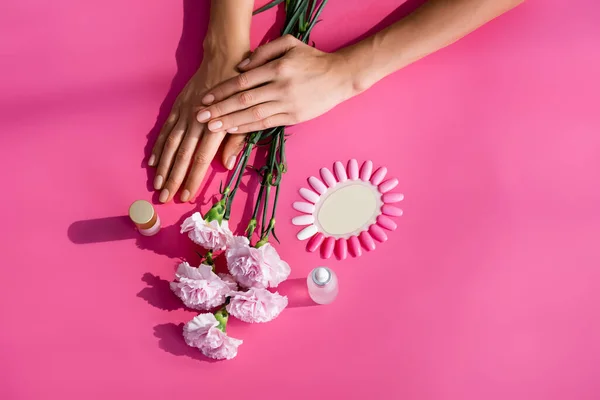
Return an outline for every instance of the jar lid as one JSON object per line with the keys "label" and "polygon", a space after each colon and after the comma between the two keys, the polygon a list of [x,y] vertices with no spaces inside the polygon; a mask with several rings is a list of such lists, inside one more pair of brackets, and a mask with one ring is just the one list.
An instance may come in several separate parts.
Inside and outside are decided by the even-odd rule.
{"label": "jar lid", "polygon": [[327,284],[331,279],[331,273],[328,268],[324,267],[318,267],[313,270],[312,277],[314,283],[320,286],[323,286]]}
{"label": "jar lid", "polygon": [[156,214],[152,205],[152,204],[145,200],[138,200],[131,204],[129,211],[129,216],[132,221],[141,229],[147,229],[152,227],[156,221]]}

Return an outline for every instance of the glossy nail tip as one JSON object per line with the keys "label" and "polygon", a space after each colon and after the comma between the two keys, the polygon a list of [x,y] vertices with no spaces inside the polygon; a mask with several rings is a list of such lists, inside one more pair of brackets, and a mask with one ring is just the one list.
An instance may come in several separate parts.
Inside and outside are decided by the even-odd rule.
{"label": "glossy nail tip", "polygon": [[360,243],[358,237],[354,236],[353,236],[348,239],[348,244],[349,252],[352,257],[359,257],[362,255],[362,251]]}
{"label": "glossy nail tip", "polygon": [[400,208],[393,206],[385,204],[384,204],[381,209],[384,215],[393,216],[397,217],[402,216],[403,212]]}
{"label": "glossy nail tip", "polygon": [[351,159],[348,163],[348,175],[350,180],[357,180],[359,177],[358,163],[356,159]]}
{"label": "glossy nail tip", "polygon": [[181,195],[180,200],[183,202],[188,202],[186,201],[190,200],[190,192],[188,190],[184,190]]}
{"label": "glossy nail tip", "polygon": [[339,161],[334,162],[334,171],[338,181],[340,182],[344,182],[348,179],[346,171],[346,169],[343,164]]}
{"label": "glossy nail tip", "polygon": [[331,258],[332,254],[333,254],[335,242],[335,238],[331,237],[327,237],[321,247],[321,256],[323,259],[327,259]]}
{"label": "glossy nail tip", "polygon": [[370,180],[372,172],[373,166],[373,165],[372,161],[368,160],[363,163],[363,164],[360,171],[360,179],[363,181],[367,182]]}
{"label": "glossy nail tip", "polygon": [[377,217],[377,224],[383,228],[388,230],[389,231],[393,231],[397,229],[397,225],[393,220],[388,217],[384,215],[381,215]]}
{"label": "glossy nail tip", "polygon": [[293,218],[292,220],[292,224],[296,226],[304,226],[313,224],[315,221],[315,219],[313,215],[305,214],[306,215],[301,215]]}
{"label": "glossy nail tip", "polygon": [[299,193],[304,199],[313,204],[315,204],[319,202],[320,196],[316,193],[306,188],[300,188]]}
{"label": "glossy nail tip", "polygon": [[302,230],[297,234],[297,238],[302,241],[307,239],[313,236],[317,233],[318,229],[315,225],[310,225]]}
{"label": "glossy nail tip", "polygon": [[154,180],[153,185],[155,190],[161,190],[164,182],[164,178],[161,175],[157,175]]}
{"label": "glossy nail tip", "polygon": [[312,204],[304,202],[294,202],[292,206],[295,210],[308,214],[312,214],[315,210],[315,208],[314,204]]}
{"label": "glossy nail tip", "polygon": [[375,224],[374,224],[369,227],[369,232],[370,236],[379,242],[383,243],[384,242],[388,240],[388,236],[387,235],[383,230],[382,228]]}
{"label": "glossy nail tip", "polygon": [[326,237],[323,234],[319,232],[310,239],[307,245],[307,251],[310,252],[314,252],[320,247]]}
{"label": "glossy nail tip", "polygon": [[380,167],[380,168],[376,170],[373,174],[371,178],[371,183],[376,186],[377,186],[382,182],[385,177],[387,173],[387,168],[385,167]]}
{"label": "glossy nail tip", "polygon": [[387,193],[382,196],[382,201],[387,204],[400,202],[404,200],[404,195],[400,193]]}
{"label": "glossy nail tip", "polygon": [[379,192],[383,194],[388,192],[397,186],[399,182],[397,178],[393,178],[384,182],[379,185]]}
{"label": "glossy nail tip", "polygon": [[313,176],[309,177],[308,182],[313,189],[320,195],[324,194],[327,190],[327,188],[323,182],[319,179]]}
{"label": "glossy nail tip", "polygon": [[321,168],[320,173],[323,180],[327,185],[329,188],[333,188],[337,183],[337,182],[334,176],[331,171],[327,168]]}
{"label": "glossy nail tip", "polygon": [[148,165],[152,167],[155,166],[156,158],[156,157],[153,153],[148,160]]}
{"label": "glossy nail tip", "polygon": [[170,194],[168,189],[163,189],[160,194],[159,199],[160,202],[163,203],[167,202],[168,198],[169,198],[169,194]]}
{"label": "glossy nail tip", "polygon": [[360,242],[365,250],[370,251],[376,250],[375,249],[375,243],[373,239],[370,234],[366,231],[362,231],[359,237]]}
{"label": "glossy nail tip", "polygon": [[347,239],[341,238],[336,241],[335,252],[336,258],[340,260],[344,260],[347,258],[348,254],[348,244],[346,240]]}

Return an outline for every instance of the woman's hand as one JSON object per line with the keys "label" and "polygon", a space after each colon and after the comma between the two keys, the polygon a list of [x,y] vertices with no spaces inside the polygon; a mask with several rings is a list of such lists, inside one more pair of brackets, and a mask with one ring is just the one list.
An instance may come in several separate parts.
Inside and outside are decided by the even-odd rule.
{"label": "woman's hand", "polygon": [[288,35],[258,48],[251,56],[240,63],[238,67],[243,73],[218,85],[209,91],[202,99],[202,103],[210,106],[198,112],[197,121],[207,123],[208,129],[214,132],[245,133],[279,126],[296,124],[316,117],[326,112],[355,94],[349,64],[344,56],[338,53],[325,53],[303,43],[292,36]]}
{"label": "woman's hand", "polygon": [[204,60],[198,70],[186,85],[176,100],[171,112],[156,141],[148,162],[149,166],[157,166],[156,175],[154,181],[154,189],[161,190],[159,201],[164,203],[171,200],[183,184],[183,190],[181,194],[181,201],[188,201],[196,194],[210,164],[218,150],[222,140],[226,140],[223,152],[225,166],[230,170],[235,162],[235,155],[239,153],[244,143],[244,135],[226,135],[225,130],[217,130],[210,132],[196,118],[197,111],[202,108],[201,99],[211,87],[238,74],[234,66],[239,60],[229,60],[217,55],[205,54]]}

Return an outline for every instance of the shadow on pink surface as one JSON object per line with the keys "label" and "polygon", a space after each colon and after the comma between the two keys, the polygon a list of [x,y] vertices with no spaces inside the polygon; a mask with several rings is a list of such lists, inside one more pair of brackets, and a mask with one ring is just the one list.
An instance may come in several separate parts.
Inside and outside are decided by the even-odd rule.
{"label": "shadow on pink surface", "polygon": [[204,356],[197,348],[194,348],[187,345],[184,340],[182,334],[184,324],[167,323],[154,326],[154,336],[159,339],[158,344],[159,348],[166,352],[176,356],[186,356],[201,361],[212,363],[218,362],[219,361]]}

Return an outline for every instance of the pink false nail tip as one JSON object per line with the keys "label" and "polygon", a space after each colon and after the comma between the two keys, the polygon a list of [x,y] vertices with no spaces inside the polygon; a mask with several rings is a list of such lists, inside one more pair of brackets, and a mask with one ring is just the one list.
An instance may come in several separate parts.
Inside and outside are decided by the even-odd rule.
{"label": "pink false nail tip", "polygon": [[318,194],[306,188],[301,188],[299,191],[300,195],[306,200],[314,204],[315,204],[319,201],[320,197]]}
{"label": "pink false nail tip", "polygon": [[393,220],[386,216],[382,215],[381,215],[377,217],[377,224],[385,229],[390,230],[388,231],[393,231],[397,229],[397,225]]}
{"label": "pink false nail tip", "polygon": [[402,216],[403,212],[400,208],[393,206],[385,204],[384,204],[381,209],[383,213],[384,214],[390,216],[398,216],[396,217]]}
{"label": "pink false nail tip", "polygon": [[326,192],[327,188],[323,182],[317,178],[313,176],[311,176],[308,180],[308,181],[310,185],[315,191],[321,195],[322,194]]}
{"label": "pink false nail tip", "polygon": [[363,163],[363,164],[360,171],[360,179],[366,182],[370,180],[373,168],[373,164],[372,161],[368,160]]}
{"label": "pink false nail tip", "polygon": [[309,214],[305,214],[303,215],[297,216],[292,219],[292,224],[298,226],[304,226],[313,224],[315,220],[314,216]]}
{"label": "pink false nail tip", "polygon": [[348,179],[346,171],[346,169],[343,164],[339,161],[334,162],[334,167],[335,175],[336,175],[339,182],[344,182]]}
{"label": "pink false nail tip", "polygon": [[364,248],[368,251],[373,251],[375,248],[375,243],[373,239],[370,234],[366,231],[364,231],[360,233],[359,239]]}
{"label": "pink false nail tip", "polygon": [[319,232],[310,239],[307,245],[307,251],[311,252],[315,252],[321,245],[326,237],[321,233]]}
{"label": "pink false nail tip", "polygon": [[379,185],[379,189],[380,193],[384,193],[388,192],[397,186],[399,182],[397,178],[393,178],[395,179],[391,179],[384,182]]}
{"label": "pink false nail tip", "polygon": [[337,182],[334,176],[331,171],[327,168],[321,168],[320,173],[323,180],[327,185],[327,186],[331,188],[335,186]]}
{"label": "pink false nail tip", "polygon": [[357,180],[359,177],[358,163],[356,159],[351,159],[348,163],[348,175],[350,180]]}
{"label": "pink false nail tip", "polygon": [[362,255],[362,251],[360,243],[357,236],[353,236],[348,239],[348,245],[350,254],[354,257],[358,257]]}
{"label": "pink false nail tip", "polygon": [[376,240],[383,243],[384,242],[388,240],[388,236],[387,235],[383,230],[382,228],[375,224],[374,224],[370,226],[369,231],[370,235]]}
{"label": "pink false nail tip", "polygon": [[332,255],[334,250],[335,241],[335,237],[328,237],[324,242],[322,246],[321,247],[321,257],[325,259],[329,259]]}
{"label": "pink false nail tip", "polygon": [[376,186],[380,184],[383,180],[385,177],[387,173],[387,168],[385,167],[381,167],[372,175],[371,179],[371,183]]}
{"label": "pink false nail tip", "polygon": [[304,213],[311,214],[315,211],[315,206],[312,204],[304,202],[294,202],[292,206],[296,210]]}
{"label": "pink false nail tip", "polygon": [[297,238],[302,241],[307,239],[315,235],[318,231],[317,227],[314,225],[310,225],[303,229],[297,234]]}
{"label": "pink false nail tip", "polygon": [[387,193],[382,196],[382,201],[385,203],[395,203],[400,202],[404,199],[404,195],[401,193]]}
{"label": "pink false nail tip", "polygon": [[343,260],[347,258],[348,254],[348,244],[346,240],[347,239],[341,238],[336,241],[335,251],[336,255],[336,256],[339,260]]}

